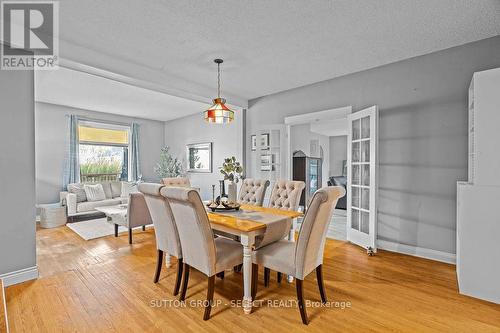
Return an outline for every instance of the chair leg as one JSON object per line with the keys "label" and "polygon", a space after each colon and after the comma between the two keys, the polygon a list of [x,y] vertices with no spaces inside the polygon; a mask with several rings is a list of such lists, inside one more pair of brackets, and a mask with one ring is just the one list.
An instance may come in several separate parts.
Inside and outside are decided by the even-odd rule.
{"label": "chair leg", "polygon": [[266,267],[264,269],[264,283],[265,287],[268,287],[269,286],[270,276],[270,269]]}
{"label": "chair leg", "polygon": [[280,283],[282,282],[282,274],[281,272],[277,272],[277,282]]}
{"label": "chair leg", "polygon": [[133,229],[129,228],[128,233],[129,244],[132,244],[132,230]]}
{"label": "chair leg", "polygon": [[142,231],[146,231],[146,227],[144,224],[142,227]]}
{"label": "chair leg", "polygon": [[256,264],[252,264],[252,284],[251,293],[252,301],[255,300],[257,291],[258,281],[258,265]]}
{"label": "chair leg", "polygon": [[175,283],[173,295],[176,296],[178,295],[181,283],[181,281],[183,270],[183,259],[181,258],[179,258],[177,264],[177,272],[176,281]]}
{"label": "chair leg", "polygon": [[221,279],[224,279],[225,275],[225,272],[223,271],[218,273],[215,275]]}
{"label": "chair leg", "polygon": [[212,276],[208,278],[208,280],[207,301],[205,307],[204,315],[203,320],[207,321],[210,317],[210,314],[212,306],[214,293],[215,285],[215,276]]}
{"label": "chair leg", "polygon": [[184,301],[185,299],[187,288],[188,284],[190,267],[188,264],[184,263],[184,274],[182,283],[181,292],[179,298],[180,301]]}
{"label": "chair leg", "polygon": [[163,251],[161,250],[157,250],[157,264],[155,273],[154,278],[154,283],[158,283],[162,267],[163,259]]}
{"label": "chair leg", "polygon": [[322,265],[319,265],[316,269],[317,281],[321,297],[322,303],[326,303],[327,301],[327,299],[324,286],[323,274],[322,269]]}
{"label": "chair leg", "polygon": [[296,280],[296,287],[298,304],[303,324],[308,325],[309,321],[307,315],[304,299],[303,294],[303,280],[297,279]]}

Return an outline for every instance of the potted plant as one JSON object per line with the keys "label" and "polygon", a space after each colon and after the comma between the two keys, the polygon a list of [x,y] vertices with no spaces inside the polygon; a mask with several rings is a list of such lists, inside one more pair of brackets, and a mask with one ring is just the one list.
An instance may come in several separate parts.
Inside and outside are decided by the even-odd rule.
{"label": "potted plant", "polygon": [[220,173],[224,175],[224,180],[229,180],[228,189],[228,200],[236,203],[237,196],[236,191],[237,193],[237,187],[236,183],[238,182],[242,175],[244,169],[240,162],[239,163],[233,155],[232,157],[224,159],[224,163],[220,169]]}
{"label": "potted plant", "polygon": [[173,157],[168,146],[163,147],[161,150],[160,156],[160,160],[154,169],[155,172],[160,179],[174,177],[178,177],[184,175],[184,170],[181,161],[178,159]]}

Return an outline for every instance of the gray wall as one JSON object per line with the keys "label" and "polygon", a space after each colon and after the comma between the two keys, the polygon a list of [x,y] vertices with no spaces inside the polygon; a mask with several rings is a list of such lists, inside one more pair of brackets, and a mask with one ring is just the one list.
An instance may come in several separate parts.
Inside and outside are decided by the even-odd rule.
{"label": "gray wall", "polygon": [[192,186],[200,188],[203,200],[207,200],[211,199],[212,195],[211,185],[216,184],[216,197],[219,192],[219,180],[224,178],[220,173],[219,169],[226,157],[234,156],[240,161],[242,161],[242,127],[243,117],[241,111],[235,111],[235,119],[232,123],[223,125],[205,123],[202,112],[194,115],[166,122],[165,125],[165,145],[170,147],[173,155],[183,161],[184,168],[186,165],[186,145],[196,143],[213,142],[213,173],[188,173],[187,176],[190,180]]}
{"label": "gray wall", "polygon": [[330,155],[329,176],[337,176],[342,175],[342,164],[344,160],[347,160],[347,136],[333,136],[329,138]]}
{"label": "gray wall", "polygon": [[35,106],[35,128],[36,150],[36,203],[44,203],[57,202],[59,198],[59,193],[62,189],[62,183],[67,144],[69,135],[66,115],[75,114],[94,119],[128,123],[137,122],[140,126],[139,135],[141,172],[145,181],[160,181],[154,172],[154,167],[159,160],[160,151],[163,146],[164,134],[164,122],[132,118],[57,105],[37,102]]}
{"label": "gray wall", "polygon": [[451,253],[455,253],[456,229],[456,181],[465,179],[467,175],[467,91],[473,72],[500,67],[500,36],[495,37],[365,71],[252,100],[248,112],[248,133],[252,133],[264,123],[283,123],[284,117],[351,105],[355,111],[373,105],[378,105],[380,110],[380,180],[378,229],[379,239]]}
{"label": "gray wall", "polygon": [[0,274],[11,272],[31,267],[36,266],[35,231],[35,169],[34,108],[34,80],[32,71],[16,71],[0,70],[0,100],[2,104],[0,126],[0,186],[2,193],[0,201]]}

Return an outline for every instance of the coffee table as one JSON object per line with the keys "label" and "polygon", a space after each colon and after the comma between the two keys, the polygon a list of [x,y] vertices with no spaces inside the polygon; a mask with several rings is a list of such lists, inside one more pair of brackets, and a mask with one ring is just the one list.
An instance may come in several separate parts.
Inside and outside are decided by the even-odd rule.
{"label": "coffee table", "polygon": [[[128,205],[124,204],[108,206],[97,207],[94,209],[105,214],[108,222],[114,224],[115,237],[118,237],[118,227],[121,226],[128,228],[129,244],[132,244],[132,229],[129,224],[128,217]],[[142,230],[145,231],[145,225],[142,225]]]}

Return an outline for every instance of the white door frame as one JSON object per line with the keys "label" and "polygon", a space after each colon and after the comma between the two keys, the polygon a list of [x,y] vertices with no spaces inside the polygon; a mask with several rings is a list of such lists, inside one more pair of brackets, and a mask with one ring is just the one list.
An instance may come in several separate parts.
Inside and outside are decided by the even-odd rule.
{"label": "white door frame", "polygon": [[[348,148],[347,152],[348,160],[347,165],[348,169],[347,194],[347,240],[369,250],[369,254],[377,250],[376,242],[377,236],[377,208],[378,186],[378,106],[373,106],[348,115]],[[370,134],[369,138],[370,142],[369,177],[369,186],[365,186],[369,191],[369,210],[364,210],[361,208],[357,209],[361,216],[363,212],[369,214],[369,227],[368,234],[354,228],[352,228],[352,184],[353,186],[352,177],[352,128],[353,121],[362,119],[370,116]],[[358,186],[360,193],[359,197],[360,207],[362,198],[361,193],[363,188]],[[361,173],[362,166],[360,163],[359,170],[360,183],[362,182]],[[362,141],[358,141],[360,146],[360,161],[362,153],[361,150],[362,145]],[[361,219],[358,220],[359,229],[361,229]]]}

